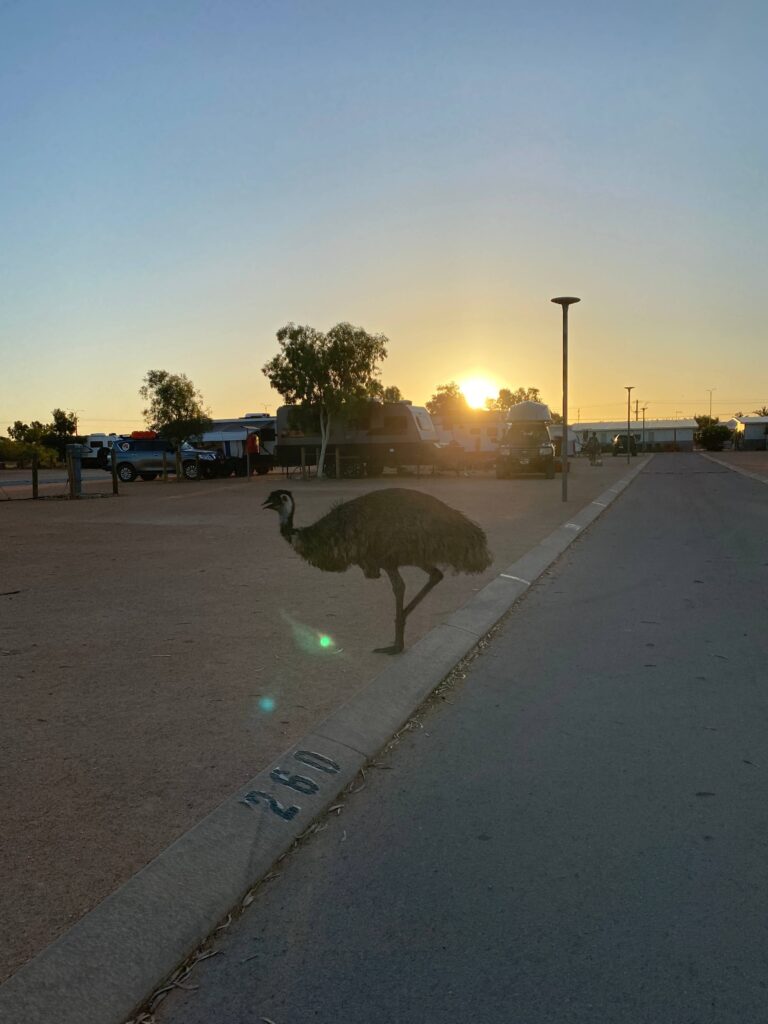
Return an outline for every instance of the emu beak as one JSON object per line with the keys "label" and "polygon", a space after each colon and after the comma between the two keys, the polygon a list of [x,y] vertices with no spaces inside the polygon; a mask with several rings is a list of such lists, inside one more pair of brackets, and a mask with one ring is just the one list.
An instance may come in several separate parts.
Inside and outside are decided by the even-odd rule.
{"label": "emu beak", "polygon": [[275,504],[273,499],[267,498],[262,504],[262,509],[273,509],[273,510],[278,508],[277,504]]}

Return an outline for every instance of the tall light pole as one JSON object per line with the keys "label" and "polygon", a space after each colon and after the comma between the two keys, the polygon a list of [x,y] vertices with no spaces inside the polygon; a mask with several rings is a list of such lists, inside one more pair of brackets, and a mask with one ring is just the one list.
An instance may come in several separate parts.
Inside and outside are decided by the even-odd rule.
{"label": "tall light pole", "polygon": [[567,502],[568,447],[568,306],[581,300],[576,297],[557,297],[550,300],[554,303],[561,305],[563,317],[562,323],[563,349],[562,367],[563,381],[562,439],[561,452],[562,501]]}
{"label": "tall light pole", "polygon": [[704,389],[707,390],[709,394],[709,419],[711,424],[712,418],[712,392],[717,389],[715,388]]}
{"label": "tall light pole", "polygon": [[627,450],[627,463],[630,464],[631,452],[630,429],[631,401],[631,392],[634,388],[634,386],[624,386],[628,393],[627,400],[627,434],[626,438]]}
{"label": "tall light pole", "polygon": [[648,406],[644,405],[642,408],[643,417],[642,436],[642,444],[643,452],[646,453],[646,429],[645,422],[646,416],[645,416]]}

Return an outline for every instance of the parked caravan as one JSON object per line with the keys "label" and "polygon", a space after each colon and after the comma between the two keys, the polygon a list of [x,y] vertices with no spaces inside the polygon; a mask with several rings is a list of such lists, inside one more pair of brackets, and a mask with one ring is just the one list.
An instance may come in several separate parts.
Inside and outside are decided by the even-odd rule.
{"label": "parked caravan", "polygon": [[462,470],[492,468],[497,458],[499,438],[505,429],[505,412],[477,409],[466,409],[447,417],[432,417],[441,447],[440,466],[444,468],[458,471]]}
{"label": "parked caravan", "polygon": [[81,460],[82,466],[88,468],[102,468],[107,464],[110,450],[116,434],[93,433],[87,436],[84,442]]}
{"label": "parked caravan", "polygon": [[[437,433],[427,410],[407,402],[387,403],[372,400],[364,404],[353,416],[332,420],[324,467],[326,475],[335,476],[338,468],[342,476],[380,476],[386,467],[413,466],[434,466],[439,452]],[[281,406],[277,411],[276,464],[285,468],[317,465],[321,448],[321,436],[318,428],[302,422],[301,410],[295,406]]]}

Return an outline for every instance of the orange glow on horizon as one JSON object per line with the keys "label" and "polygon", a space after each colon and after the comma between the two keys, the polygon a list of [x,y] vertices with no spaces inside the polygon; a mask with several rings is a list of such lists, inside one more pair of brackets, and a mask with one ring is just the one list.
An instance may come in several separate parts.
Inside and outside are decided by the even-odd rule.
{"label": "orange glow on horizon", "polygon": [[480,409],[485,408],[486,399],[491,398],[495,398],[498,392],[498,387],[493,384],[488,378],[480,377],[472,377],[461,382],[460,387],[461,391],[471,408]]}

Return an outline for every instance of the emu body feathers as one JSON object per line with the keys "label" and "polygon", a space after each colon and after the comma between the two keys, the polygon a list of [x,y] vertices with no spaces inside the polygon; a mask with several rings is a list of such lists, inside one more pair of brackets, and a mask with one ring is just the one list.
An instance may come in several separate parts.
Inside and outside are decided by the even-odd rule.
{"label": "emu body feathers", "polygon": [[480,573],[490,564],[484,532],[462,514],[427,494],[407,489],[387,489],[372,492],[337,506],[310,527],[296,531],[294,547],[306,561],[324,571],[343,572],[352,565],[358,565],[368,578],[378,578],[381,570],[412,565],[428,572],[432,567],[447,566],[457,572]]}
{"label": "emu body feathers", "polygon": [[[276,490],[269,495],[263,506],[280,512],[280,531],[306,562],[324,571],[343,572],[352,565],[359,566],[367,578],[378,578],[383,570],[388,575],[396,600],[396,637],[393,647],[377,649],[386,653],[398,653],[403,649],[405,620],[412,610],[443,577],[439,567],[451,568],[457,573],[480,573],[492,563],[484,531],[461,513],[429,495],[411,489],[391,488],[371,492],[338,505],[311,526],[297,529],[292,525],[295,503],[290,490]],[[408,604],[404,605],[405,585],[398,569],[404,566],[418,567],[428,574],[428,581]]]}

